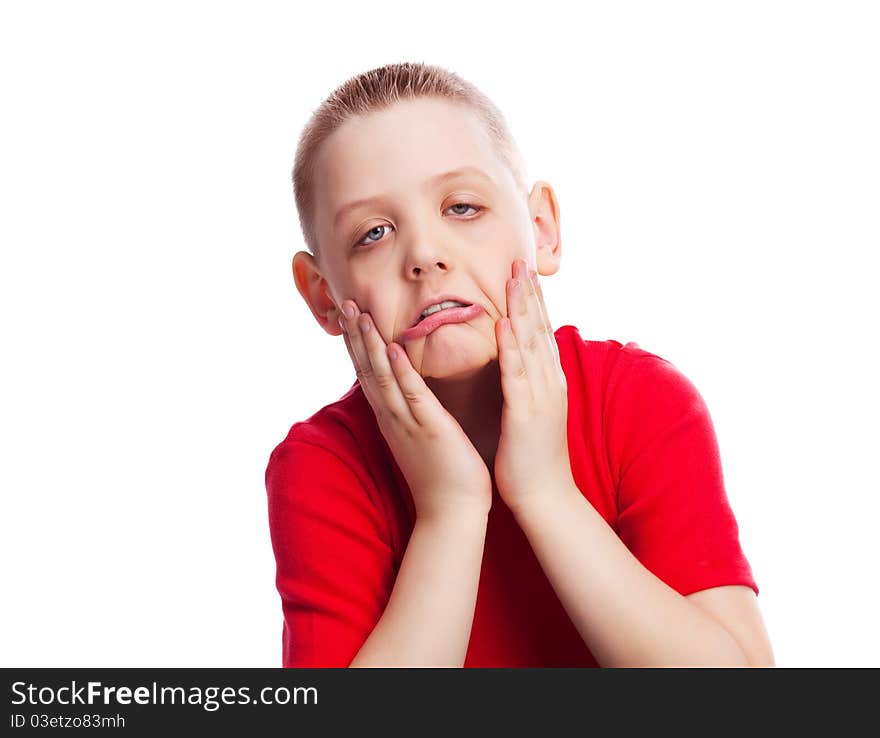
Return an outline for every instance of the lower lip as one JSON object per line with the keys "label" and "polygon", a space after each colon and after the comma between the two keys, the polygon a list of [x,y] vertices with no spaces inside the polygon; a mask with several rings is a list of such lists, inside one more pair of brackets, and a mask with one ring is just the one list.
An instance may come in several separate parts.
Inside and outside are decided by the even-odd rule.
{"label": "lower lip", "polygon": [[412,327],[401,334],[400,340],[404,342],[424,337],[440,326],[451,323],[460,323],[470,321],[484,311],[481,305],[475,304],[470,306],[443,309],[428,316]]}

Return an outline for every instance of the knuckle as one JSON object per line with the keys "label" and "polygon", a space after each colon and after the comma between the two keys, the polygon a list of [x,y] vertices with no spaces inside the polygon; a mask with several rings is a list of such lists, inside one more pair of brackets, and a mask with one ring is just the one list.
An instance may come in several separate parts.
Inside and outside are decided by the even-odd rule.
{"label": "knuckle", "polygon": [[424,434],[425,438],[428,442],[433,444],[439,442],[441,438],[441,434],[437,428],[432,425],[424,426]]}
{"label": "knuckle", "polygon": [[396,381],[391,375],[383,373],[375,373],[376,382],[377,386],[384,390],[392,388],[396,383]]}

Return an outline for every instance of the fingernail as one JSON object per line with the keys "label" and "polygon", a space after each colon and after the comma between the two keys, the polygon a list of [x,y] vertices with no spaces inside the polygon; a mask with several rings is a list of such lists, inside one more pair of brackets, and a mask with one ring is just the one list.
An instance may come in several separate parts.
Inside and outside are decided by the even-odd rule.
{"label": "fingernail", "polygon": [[361,327],[362,332],[367,333],[370,329],[370,321],[366,316],[362,316],[359,321],[360,329]]}
{"label": "fingernail", "polygon": [[354,316],[354,309],[351,304],[346,302],[347,303],[343,303],[343,311],[345,315],[350,321]]}

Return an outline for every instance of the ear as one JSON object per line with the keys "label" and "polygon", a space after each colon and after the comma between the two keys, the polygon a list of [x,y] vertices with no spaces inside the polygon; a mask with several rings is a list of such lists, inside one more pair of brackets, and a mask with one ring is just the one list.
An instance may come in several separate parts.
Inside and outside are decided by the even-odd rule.
{"label": "ear", "polygon": [[341,312],[328,292],[329,285],[322,273],[320,267],[312,255],[304,251],[299,251],[294,255],[292,263],[292,272],[297,289],[321,327],[330,335],[340,335],[342,331],[338,322],[338,318]]}
{"label": "ear", "polygon": [[549,183],[542,181],[536,181],[528,200],[529,213],[531,221],[535,230],[536,262],[537,270],[540,275],[552,275],[558,271],[561,258],[561,240],[559,210],[558,203],[552,187]]}

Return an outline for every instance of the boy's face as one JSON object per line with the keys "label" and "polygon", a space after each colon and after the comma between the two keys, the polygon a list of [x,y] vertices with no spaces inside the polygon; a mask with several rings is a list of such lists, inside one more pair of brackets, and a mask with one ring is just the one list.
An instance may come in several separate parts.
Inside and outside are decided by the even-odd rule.
{"label": "boy's face", "polygon": [[[506,286],[514,259],[522,258],[542,275],[556,272],[560,254],[558,209],[552,187],[539,181],[527,199],[517,191],[513,175],[496,154],[478,118],[470,110],[444,100],[418,98],[399,102],[387,110],[348,120],[323,143],[316,160],[315,226],[320,246],[320,264],[305,252],[297,252],[293,266],[297,287],[327,332],[339,335],[337,319],[344,299],[353,299],[362,312],[368,312],[386,344],[393,340],[404,347],[413,365],[423,377],[463,377],[497,358],[494,322],[507,315]],[[467,322],[444,324],[423,337],[407,338],[401,335],[413,325],[414,315],[433,297],[449,293],[484,309]],[[438,175],[467,167],[471,169],[458,177],[439,180]],[[347,210],[343,207],[354,201],[376,197],[374,201]]]}

